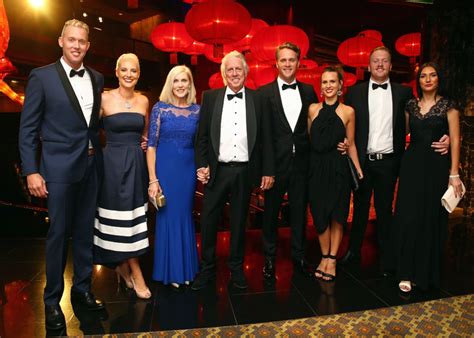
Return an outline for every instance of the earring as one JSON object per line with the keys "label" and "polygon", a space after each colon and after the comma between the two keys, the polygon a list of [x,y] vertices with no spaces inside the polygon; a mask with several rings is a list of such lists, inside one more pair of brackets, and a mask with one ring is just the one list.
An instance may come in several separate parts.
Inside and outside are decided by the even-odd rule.
{"label": "earring", "polygon": [[320,97],[322,98],[324,96],[322,90],[320,93]]}
{"label": "earring", "polygon": [[341,96],[342,95],[342,91],[339,89],[337,92],[337,96]]}

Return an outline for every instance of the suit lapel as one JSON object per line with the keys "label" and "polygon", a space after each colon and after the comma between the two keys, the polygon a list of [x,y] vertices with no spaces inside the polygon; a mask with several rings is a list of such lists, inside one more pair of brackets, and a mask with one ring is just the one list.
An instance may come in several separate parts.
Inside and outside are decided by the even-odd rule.
{"label": "suit lapel", "polygon": [[216,94],[216,98],[212,114],[211,121],[211,128],[210,132],[211,142],[217,158],[219,156],[220,138],[221,124],[223,107],[223,103],[225,91],[226,87],[218,90]]}
{"label": "suit lapel", "polygon": [[363,108],[361,112],[362,114],[363,120],[366,121],[367,126],[367,130],[369,130],[369,120],[370,122],[369,113],[369,98],[368,94],[369,88],[369,82],[363,83],[361,97],[363,105]]}
{"label": "suit lapel", "polygon": [[92,85],[93,93],[93,97],[94,101],[92,110],[91,119],[88,127],[93,129],[97,126],[99,118],[100,102],[100,97],[101,93],[98,91],[96,79],[92,71],[87,67],[85,67],[90,77]]}
{"label": "suit lapel", "polygon": [[252,152],[256,141],[257,125],[256,114],[253,93],[248,90],[245,90],[246,112],[247,135],[248,145],[248,149],[249,159]]}
{"label": "suit lapel", "polygon": [[391,84],[392,97],[393,107],[392,106],[393,112],[392,110],[393,118],[393,128],[395,131],[395,128],[397,121],[399,105],[399,92],[395,86],[394,84]]}
{"label": "suit lapel", "polygon": [[74,110],[80,118],[86,125],[87,127],[87,123],[86,121],[78,100],[71,84],[67,77],[67,75],[60,61],[58,60],[55,64],[56,69],[58,73],[62,84]]}
{"label": "suit lapel", "polygon": [[285,114],[279,89],[277,80],[275,80],[272,84],[273,97],[275,102],[274,102],[277,108],[278,114],[284,126],[285,125],[291,132],[291,127],[289,123]]}

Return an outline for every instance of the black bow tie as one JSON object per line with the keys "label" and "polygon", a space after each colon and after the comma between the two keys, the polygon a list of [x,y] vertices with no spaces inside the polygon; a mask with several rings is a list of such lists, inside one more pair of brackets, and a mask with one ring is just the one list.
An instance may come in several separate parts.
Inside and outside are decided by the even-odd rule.
{"label": "black bow tie", "polygon": [[381,84],[373,83],[372,84],[372,89],[374,90],[380,87],[381,88],[385,90],[388,88],[388,83]]}
{"label": "black bow tie", "polygon": [[296,89],[297,85],[297,83],[294,83],[290,85],[286,84],[283,84],[282,86],[282,90],[286,90],[286,89],[290,88],[294,90]]}
{"label": "black bow tie", "polygon": [[227,98],[228,100],[232,100],[235,97],[241,99],[243,98],[243,93],[241,92],[239,92],[235,94],[227,94]]}
{"label": "black bow tie", "polygon": [[83,77],[85,72],[85,69],[80,69],[82,70],[77,71],[73,69],[72,68],[69,74],[69,77],[73,77],[77,75],[80,77]]}

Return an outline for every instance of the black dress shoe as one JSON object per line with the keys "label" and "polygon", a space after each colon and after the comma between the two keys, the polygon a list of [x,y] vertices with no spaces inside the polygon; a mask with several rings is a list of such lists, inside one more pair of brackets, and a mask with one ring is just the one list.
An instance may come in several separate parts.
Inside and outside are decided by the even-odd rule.
{"label": "black dress shoe", "polygon": [[104,302],[98,299],[96,299],[94,295],[90,292],[78,292],[71,290],[71,303],[76,303],[74,304],[82,306],[90,310],[101,310],[105,308],[105,306]]}
{"label": "black dress shoe", "polygon": [[231,281],[233,286],[239,289],[246,289],[248,286],[248,284],[245,276],[243,272],[242,271],[238,271],[236,272],[232,272],[231,275]]}
{"label": "black dress shoe", "polygon": [[294,272],[300,273],[302,275],[306,277],[312,277],[313,275],[312,271],[311,271],[310,267],[304,259],[300,259],[302,260],[294,260],[293,263]]}
{"label": "black dress shoe", "polygon": [[361,260],[361,256],[358,254],[353,253],[352,251],[348,250],[344,257],[338,262],[343,265],[355,264],[359,264]]}
{"label": "black dress shoe", "polygon": [[195,291],[202,289],[205,287],[207,283],[215,279],[215,274],[211,273],[205,273],[207,272],[203,273],[200,273],[194,281],[191,286],[191,289]]}
{"label": "black dress shoe", "polygon": [[275,270],[274,261],[271,259],[266,258],[265,260],[265,264],[263,270],[263,275],[265,279],[274,279],[275,277]]}
{"label": "black dress shoe", "polygon": [[59,305],[45,305],[45,325],[48,330],[60,330],[64,328],[65,328],[65,318],[63,313]]}

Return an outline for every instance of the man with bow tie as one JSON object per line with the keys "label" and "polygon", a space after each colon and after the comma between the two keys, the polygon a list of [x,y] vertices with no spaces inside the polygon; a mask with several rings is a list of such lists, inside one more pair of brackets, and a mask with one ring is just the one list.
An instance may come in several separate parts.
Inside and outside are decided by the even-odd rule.
{"label": "man with bow tie", "polygon": [[[63,329],[65,325],[64,315],[59,305],[64,289],[63,273],[66,265],[69,237],[72,237],[74,270],[71,292],[71,301],[90,310],[101,310],[105,305],[91,293],[91,285],[94,219],[99,182],[101,159],[98,130],[101,93],[104,81],[102,75],[94,70],[83,65],[83,60],[90,45],[88,38],[89,28],[84,22],[74,19],[66,22],[58,41],[64,55],[56,63],[32,70],[29,76],[21,118],[19,136],[19,148],[21,157],[23,174],[26,178],[29,191],[34,197],[47,198],[50,226],[46,240],[46,285],[44,290],[45,324],[47,329]],[[38,164],[37,149],[41,149],[41,157]]]}
{"label": "man with bow tie", "polygon": [[[382,45],[374,49],[370,55],[368,69],[370,73],[370,80],[350,88],[346,96],[345,103],[355,108],[356,122],[355,141],[361,166],[364,173],[364,178],[361,182],[359,189],[354,193],[353,198],[354,209],[352,227],[350,235],[349,249],[342,260],[341,263],[359,263],[361,258],[361,249],[368,220],[372,191],[374,194],[374,203],[377,220],[377,234],[380,253],[380,265],[381,271],[385,276],[394,269],[395,260],[396,256],[392,247],[393,242],[392,215],[392,205],[396,181],[398,177],[401,156],[405,149],[405,139],[407,127],[405,113],[405,105],[412,96],[412,89],[390,81],[389,76],[392,67],[390,50]],[[449,146],[449,137],[445,135],[440,141],[432,143],[434,150],[443,154],[447,153]]]}
{"label": "man with bow tie", "polygon": [[193,291],[204,288],[208,282],[214,279],[216,274],[216,250],[217,228],[226,200],[230,199],[230,255],[228,263],[231,274],[231,281],[234,286],[241,289],[247,288],[247,282],[243,270],[245,227],[252,185],[258,186],[263,190],[271,189],[274,179],[274,164],[270,130],[268,118],[262,110],[260,100],[254,91],[243,86],[248,73],[248,67],[243,55],[235,50],[224,56],[221,65],[221,73],[226,87],[203,92],[199,126],[196,141],[195,154],[198,179],[204,184],[204,194],[201,217],[201,271],[192,286]]}
{"label": "man with bow tie", "polygon": [[290,42],[286,42],[276,48],[276,66],[279,72],[277,79],[259,89],[264,109],[270,117],[273,140],[273,146],[275,150],[275,183],[272,189],[265,191],[265,202],[262,231],[263,235],[263,247],[265,259],[263,271],[263,277],[270,280],[275,277],[275,265],[279,210],[285,193],[287,191],[290,211],[291,241],[291,254],[295,272],[310,276],[311,272],[305,258],[305,239],[307,204],[307,181],[309,153],[309,140],[307,128],[307,117],[309,104],[319,102],[312,86],[296,81],[296,73],[299,65],[300,53],[300,47]]}

